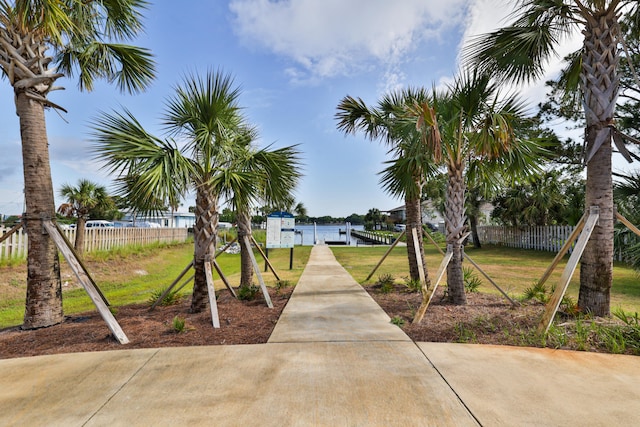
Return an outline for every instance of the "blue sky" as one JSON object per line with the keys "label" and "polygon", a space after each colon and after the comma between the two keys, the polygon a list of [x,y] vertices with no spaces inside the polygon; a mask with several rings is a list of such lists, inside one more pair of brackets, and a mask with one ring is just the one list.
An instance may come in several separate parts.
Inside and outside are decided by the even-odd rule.
{"label": "blue sky", "polygon": [[[334,116],[338,102],[346,95],[359,96],[372,105],[386,91],[408,85],[429,87],[449,81],[456,74],[459,49],[466,37],[496,28],[506,14],[509,2],[497,0],[450,0],[446,2],[419,0],[190,0],[179,2],[159,0],[150,4],[145,16],[145,34],[134,43],[151,49],[156,58],[158,77],[146,93],[135,95],[120,95],[113,86],[100,83],[91,93],[80,93],[73,79],[58,80],[67,90],[50,93],[50,99],[68,110],[68,114],[47,113],[53,184],[56,193],[63,183],[75,184],[82,177],[110,186],[112,180],[89,155],[89,123],[102,111],[129,109],[147,129],[161,135],[158,125],[164,102],[187,73],[203,74],[209,69],[221,69],[231,74],[242,89],[241,103],[249,120],[260,129],[261,145],[280,146],[298,144],[303,154],[304,177],[295,194],[296,200],[303,203],[311,216],[364,214],[371,208],[386,210],[402,205],[402,201],[388,196],[380,189],[378,174],[387,158],[385,148],[360,136],[345,136],[337,131]],[[21,156],[18,120],[14,113],[13,93],[6,81],[0,82],[0,148],[0,214],[16,214],[23,210]],[[521,91],[533,106],[541,98],[540,84]],[[194,201],[188,198],[181,210],[186,210]]]}

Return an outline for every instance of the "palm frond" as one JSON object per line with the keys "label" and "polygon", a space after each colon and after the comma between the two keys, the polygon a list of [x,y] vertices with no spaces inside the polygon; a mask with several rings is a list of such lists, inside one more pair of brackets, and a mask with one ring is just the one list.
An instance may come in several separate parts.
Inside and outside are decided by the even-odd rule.
{"label": "palm frond", "polygon": [[93,90],[95,81],[99,79],[104,79],[110,82],[115,82],[118,90],[133,93],[141,92],[146,89],[155,77],[155,64],[152,54],[147,49],[121,44],[106,43],[95,41],[91,41],[84,45],[70,44],[60,51],[57,58],[59,70],[69,76],[78,74],[79,80],[79,89],[89,91]]}
{"label": "palm frond", "polygon": [[105,169],[125,179],[120,187],[120,194],[138,202],[141,206],[145,205],[145,198],[160,200],[165,203],[174,201],[179,195],[183,195],[192,182],[192,178],[197,169],[193,162],[181,153],[174,141],[160,139],[147,132],[126,108],[124,113],[103,114],[91,124],[94,158],[103,162]]}
{"label": "palm frond", "polygon": [[209,70],[204,78],[196,75],[186,76],[183,84],[177,87],[175,95],[168,100],[163,121],[167,130],[174,136],[187,139],[187,149],[206,163],[207,170],[213,167],[215,157],[225,157],[225,144],[236,137],[238,132],[246,128],[245,120],[238,102],[241,92],[239,87],[235,87],[232,76],[220,70],[216,71]]}

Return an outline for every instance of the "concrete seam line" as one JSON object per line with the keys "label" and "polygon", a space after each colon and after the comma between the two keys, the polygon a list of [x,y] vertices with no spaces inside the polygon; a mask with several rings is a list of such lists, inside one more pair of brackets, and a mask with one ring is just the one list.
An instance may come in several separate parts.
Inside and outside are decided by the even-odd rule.
{"label": "concrete seam line", "polygon": [[475,421],[476,421],[479,426],[483,425],[473,412],[467,405],[461,397],[441,372],[430,359],[428,356],[418,344],[417,342],[413,341],[413,343],[423,355],[428,362],[438,374],[454,394],[458,400],[468,412]]}
{"label": "concrete seam line", "polygon": [[112,399],[128,384],[129,384],[132,379],[137,376],[140,371],[158,354],[161,349],[157,349],[126,381],[124,381],[122,385],[110,396],[106,400],[82,425],[84,426],[92,420]]}

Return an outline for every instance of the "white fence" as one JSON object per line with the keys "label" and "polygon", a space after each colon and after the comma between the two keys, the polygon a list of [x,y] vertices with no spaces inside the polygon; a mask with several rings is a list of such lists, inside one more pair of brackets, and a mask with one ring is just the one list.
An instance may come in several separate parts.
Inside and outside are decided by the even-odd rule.
{"label": "white fence", "polygon": [[[556,252],[560,250],[573,231],[574,226],[540,226],[519,228],[515,227],[491,226],[482,226],[478,228],[479,240],[483,243],[499,245],[516,248]],[[628,261],[625,257],[624,251],[617,246],[614,250],[614,258],[618,261]],[[638,243],[639,239],[634,235],[625,238],[625,247]],[[569,249],[570,254],[574,246],[573,245]]]}
{"label": "white fence", "polygon": [[[93,228],[85,230],[84,252],[89,252],[99,250],[107,250],[112,248],[135,244],[143,245],[158,242],[164,242],[185,241],[188,233],[186,228]],[[12,258],[25,258],[27,254],[28,244],[27,234],[20,228],[7,239],[0,243],[0,260]],[[73,244],[75,237],[76,230],[63,230],[68,240]],[[11,229],[0,227],[0,237],[4,234]]]}
{"label": "white fence", "polygon": [[538,226],[518,228],[514,227],[490,226],[482,226],[478,228],[479,240],[483,243],[494,244],[516,248],[558,252],[572,233],[574,226]]}

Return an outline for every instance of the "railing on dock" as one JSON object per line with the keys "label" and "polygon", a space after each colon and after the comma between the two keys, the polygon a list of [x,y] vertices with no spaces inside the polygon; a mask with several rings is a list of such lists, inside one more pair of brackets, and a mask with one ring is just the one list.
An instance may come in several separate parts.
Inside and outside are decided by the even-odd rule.
{"label": "railing on dock", "polygon": [[366,244],[373,244],[390,245],[395,241],[396,237],[394,234],[389,233],[385,233],[375,232],[364,230],[355,230],[351,229],[351,236],[355,237],[361,240]]}

